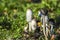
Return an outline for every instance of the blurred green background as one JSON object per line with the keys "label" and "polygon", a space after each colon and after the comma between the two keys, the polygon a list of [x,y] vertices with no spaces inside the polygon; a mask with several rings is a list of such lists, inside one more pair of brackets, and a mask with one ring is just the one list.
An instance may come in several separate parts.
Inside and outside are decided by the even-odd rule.
{"label": "blurred green background", "polygon": [[37,17],[38,13],[38,9],[45,8],[46,8],[50,11],[49,12],[50,17],[55,19],[56,21],[57,19],[59,23],[59,20],[57,18],[59,15],[60,17],[60,0],[39,0],[41,1],[37,0],[40,2],[38,3],[33,2],[30,0],[0,0],[0,40],[8,40],[12,38],[17,38],[15,39],[22,37],[23,36],[22,32],[23,34],[23,29],[26,25],[27,21],[26,23],[26,18],[25,17],[27,8],[31,8],[33,12],[33,13],[37,18],[38,20],[38,15]]}

